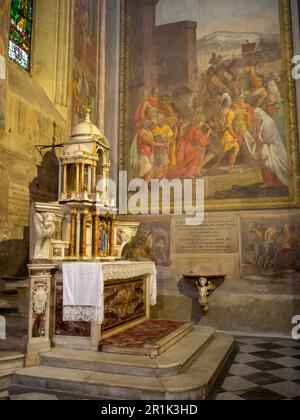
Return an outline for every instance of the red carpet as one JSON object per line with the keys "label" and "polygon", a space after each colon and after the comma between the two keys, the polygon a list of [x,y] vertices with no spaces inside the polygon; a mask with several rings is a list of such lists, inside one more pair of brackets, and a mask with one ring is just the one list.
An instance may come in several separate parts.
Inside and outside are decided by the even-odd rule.
{"label": "red carpet", "polygon": [[101,344],[103,346],[110,346],[122,348],[142,348],[146,345],[153,345],[163,338],[164,338],[185,324],[185,322],[170,321],[162,320],[149,320],[137,326],[131,328],[126,331],[112,336],[102,341]]}

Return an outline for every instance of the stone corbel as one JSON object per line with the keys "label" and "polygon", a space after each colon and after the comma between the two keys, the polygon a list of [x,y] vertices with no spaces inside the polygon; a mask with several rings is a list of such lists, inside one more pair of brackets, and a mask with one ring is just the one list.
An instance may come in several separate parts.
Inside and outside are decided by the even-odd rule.
{"label": "stone corbel", "polygon": [[32,203],[30,221],[30,261],[47,261],[51,259],[51,242],[59,236],[61,237],[61,227],[63,218],[63,214],[61,211],[61,206],[57,203]]}

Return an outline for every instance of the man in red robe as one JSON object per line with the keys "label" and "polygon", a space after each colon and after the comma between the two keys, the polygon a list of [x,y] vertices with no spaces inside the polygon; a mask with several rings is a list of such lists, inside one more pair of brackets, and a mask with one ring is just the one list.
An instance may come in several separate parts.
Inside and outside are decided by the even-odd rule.
{"label": "man in red robe", "polygon": [[205,119],[203,116],[198,116],[194,121],[185,131],[177,146],[177,164],[169,170],[167,177],[170,179],[179,178],[189,178],[196,177],[201,175],[204,159],[209,142],[210,136],[212,132],[210,128],[207,133],[204,133]]}

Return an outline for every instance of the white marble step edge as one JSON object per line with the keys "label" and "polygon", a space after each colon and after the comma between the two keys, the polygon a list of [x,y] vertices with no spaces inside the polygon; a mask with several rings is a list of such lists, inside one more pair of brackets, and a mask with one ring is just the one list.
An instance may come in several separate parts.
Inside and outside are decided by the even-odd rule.
{"label": "white marble step edge", "polygon": [[155,359],[142,355],[119,354],[113,353],[99,353],[88,351],[81,351],[61,349],[54,349],[49,353],[41,354],[40,365],[93,371],[98,372],[109,373],[126,374],[138,376],[149,376],[158,377],[175,375],[185,370],[205,348],[213,338],[215,330],[211,328],[196,327],[193,331],[178,342],[164,353]]}
{"label": "white marble step edge", "polygon": [[234,347],[234,338],[227,336],[216,335],[205,351],[201,353],[186,372],[174,376],[161,378],[151,377],[141,377],[111,373],[104,373],[84,370],[48,367],[42,366],[22,369],[14,372],[12,380],[13,385],[27,386],[38,389],[45,389],[50,391],[58,391],[80,395],[87,395],[91,397],[100,397],[128,400],[204,400],[218,379],[220,373],[232,354]]}
{"label": "white marble step edge", "polygon": [[15,369],[20,368],[24,366],[25,356],[23,353],[6,351],[0,351],[0,373],[2,371],[1,370],[10,369]]}
{"label": "white marble step edge", "polygon": [[12,376],[12,375],[14,371],[13,369],[0,369],[0,391],[6,390],[11,384]]}

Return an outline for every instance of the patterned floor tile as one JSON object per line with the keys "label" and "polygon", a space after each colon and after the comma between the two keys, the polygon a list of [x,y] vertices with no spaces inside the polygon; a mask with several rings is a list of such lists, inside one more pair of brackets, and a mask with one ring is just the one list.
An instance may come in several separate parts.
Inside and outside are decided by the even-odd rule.
{"label": "patterned floor tile", "polygon": [[285,380],[284,379],[277,377],[266,372],[260,372],[262,373],[258,373],[244,377],[245,380],[255,383],[257,385],[262,386],[271,384],[276,383],[282,382]]}
{"label": "patterned floor tile", "polygon": [[284,348],[280,349],[274,350],[274,352],[285,356],[299,356],[299,349],[291,348]]}
{"label": "patterned floor tile", "polygon": [[265,372],[266,371],[270,371],[283,368],[281,367],[283,366],[279,364],[274,362],[274,361],[265,360],[261,360],[261,361],[254,362],[250,362],[249,364],[250,366]]}
{"label": "patterned floor tile", "polygon": [[300,379],[296,379],[298,380],[294,380],[293,382],[298,383],[296,384],[300,385]]}
{"label": "patterned floor tile", "polygon": [[277,344],[270,342],[264,342],[266,343],[257,344],[256,346],[262,349],[267,350],[271,350],[282,349],[282,345]]}
{"label": "patterned floor tile", "polygon": [[222,386],[223,389],[228,392],[237,391],[246,390],[250,388],[253,388],[254,384],[239,377],[235,376],[234,377],[226,378]]}
{"label": "patterned floor tile", "polygon": [[266,342],[262,337],[262,339],[256,338],[249,338],[243,337],[239,337],[238,336],[237,341],[243,344],[249,345],[253,345],[262,344]]}
{"label": "patterned floor tile", "polygon": [[239,396],[246,400],[280,400],[284,397],[280,394],[268,389],[264,389],[260,387],[256,387],[258,388],[251,389],[244,393],[239,394]]}
{"label": "patterned floor tile", "polygon": [[235,363],[242,363],[246,364],[252,362],[260,361],[261,359],[257,357],[252,355],[252,354],[243,353],[239,353],[236,358],[235,361]]}
{"label": "patterned floor tile", "polygon": [[256,352],[260,352],[261,350],[261,348],[251,345],[245,345],[240,347],[240,352],[243,353],[251,353],[251,354]]}
{"label": "patterned floor tile", "polygon": [[278,363],[284,366],[292,368],[299,367],[300,365],[300,360],[296,358],[292,357],[284,357],[282,358],[276,359],[276,363]]}
{"label": "patterned floor tile", "polygon": [[227,392],[223,392],[225,393],[221,393],[217,396],[216,400],[221,401],[226,401],[241,400],[239,401],[244,400],[244,399],[237,395],[233,393]]}
{"label": "patterned floor tile", "polygon": [[240,349],[217,397],[217,400],[300,400],[300,347],[298,342],[291,340],[267,339],[257,338],[237,337]]}
{"label": "patterned floor tile", "polygon": [[283,346],[281,347],[300,347],[300,342],[298,342],[294,340],[287,340],[281,339],[283,340],[272,340],[273,343],[278,344]]}
{"label": "patterned floor tile", "polygon": [[282,357],[282,354],[277,353],[274,351],[269,351],[265,350],[267,351],[252,352],[253,355],[262,359],[268,360],[273,359],[279,358]]}
{"label": "patterned floor tile", "polygon": [[287,368],[285,369],[281,369],[268,372],[273,375],[286,380],[291,381],[299,380],[300,378],[300,371],[291,368]]}
{"label": "patterned floor tile", "polygon": [[234,364],[231,368],[229,372],[232,375],[242,377],[261,372],[259,370],[247,365],[248,364]]}
{"label": "patterned floor tile", "polygon": [[293,398],[300,397],[300,385],[297,384],[292,382],[286,381],[288,382],[284,382],[275,384],[268,385],[263,388],[265,388],[281,395],[288,398]]}

